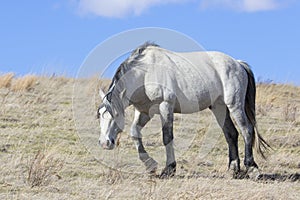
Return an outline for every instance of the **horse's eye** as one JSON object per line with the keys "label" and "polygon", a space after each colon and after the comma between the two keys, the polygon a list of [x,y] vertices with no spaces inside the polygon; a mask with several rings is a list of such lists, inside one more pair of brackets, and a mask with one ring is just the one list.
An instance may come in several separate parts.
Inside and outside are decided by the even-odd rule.
{"label": "horse's eye", "polygon": [[97,119],[101,118],[100,117],[100,115],[99,108],[96,115]]}

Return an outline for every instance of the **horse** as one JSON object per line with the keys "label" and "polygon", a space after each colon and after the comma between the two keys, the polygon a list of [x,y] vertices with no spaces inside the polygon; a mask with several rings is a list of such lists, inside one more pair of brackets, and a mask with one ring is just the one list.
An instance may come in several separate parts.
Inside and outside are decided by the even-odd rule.
{"label": "horse", "polygon": [[163,142],[166,152],[166,165],[159,176],[162,178],[174,176],[176,172],[176,163],[173,144],[173,127],[174,113],[181,113],[185,114],[194,113],[209,108],[214,115],[225,136],[229,151],[229,160],[228,169],[235,174],[240,173],[240,161],[238,149],[238,132],[236,126],[238,127],[244,140],[245,148],[244,164],[249,175],[259,176],[258,166],[254,160],[253,147],[257,150],[258,154],[265,158],[264,151],[270,147],[257,130],[255,111],[255,104],[256,88],[254,74],[247,63],[233,58],[221,52],[210,51],[188,52],[175,52],[165,49],[154,43],[147,42],[134,50],[131,54],[118,68],[106,94],[100,89],[102,101],[98,109],[97,114],[100,119],[100,134],[99,143],[102,148],[109,150],[113,149],[116,145],[118,137],[124,128],[125,109],[131,105],[135,108],[134,120],[131,126],[130,134],[135,144],[140,160],[145,164],[147,173],[156,173],[158,163],[148,154],[143,145],[141,130],[155,114],[159,114],[161,119]]}

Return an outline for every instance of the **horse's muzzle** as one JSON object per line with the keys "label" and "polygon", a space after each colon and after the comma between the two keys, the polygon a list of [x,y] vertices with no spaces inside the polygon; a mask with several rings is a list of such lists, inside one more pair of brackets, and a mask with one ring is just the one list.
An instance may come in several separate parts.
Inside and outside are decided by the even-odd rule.
{"label": "horse's muzzle", "polygon": [[100,141],[99,142],[100,146],[104,149],[109,150],[115,149],[114,148],[115,145],[113,140],[112,142],[108,140],[107,141],[103,143]]}

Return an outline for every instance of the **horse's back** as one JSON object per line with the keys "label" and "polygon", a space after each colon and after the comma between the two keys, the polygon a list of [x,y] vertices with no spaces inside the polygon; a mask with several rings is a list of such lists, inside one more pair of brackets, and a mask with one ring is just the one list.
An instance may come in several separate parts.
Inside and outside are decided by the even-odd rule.
{"label": "horse's back", "polygon": [[[148,68],[145,79],[146,91],[150,99],[154,100],[160,98],[166,99],[173,95],[176,99],[175,111],[185,113],[189,113],[204,109],[211,105],[222,93],[222,83],[207,54],[203,52],[181,53],[175,53],[167,51],[159,54],[159,60],[155,65],[148,65]],[[158,59],[152,59],[153,60],[158,60]]]}
{"label": "horse's back", "polygon": [[212,51],[177,53],[162,49],[153,49],[151,53],[148,54],[144,61],[147,66],[147,71],[145,75],[145,91],[150,100],[169,100],[176,97],[176,105],[178,112],[190,113],[198,110],[202,110],[212,105],[216,100],[221,98],[228,105],[235,101],[237,92],[242,99],[246,92],[247,80],[247,73],[237,60],[221,52]]}

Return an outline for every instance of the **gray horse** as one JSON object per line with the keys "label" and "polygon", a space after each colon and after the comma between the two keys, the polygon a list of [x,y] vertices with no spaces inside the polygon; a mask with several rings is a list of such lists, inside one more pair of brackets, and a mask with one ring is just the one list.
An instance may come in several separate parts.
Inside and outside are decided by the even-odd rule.
{"label": "gray horse", "polygon": [[98,114],[100,121],[101,131],[99,142],[104,149],[113,149],[116,144],[118,135],[124,128],[124,109],[132,104],[135,109],[135,115],[131,130],[131,136],[136,145],[139,157],[145,165],[148,172],[153,173],[157,168],[157,162],[149,156],[143,145],[141,131],[154,114],[159,114],[161,118],[163,140],[166,150],[166,165],[160,176],[164,178],[175,175],[176,169],[176,163],[173,145],[173,127],[174,113],[194,113],[208,108],[212,111],[224,133],[229,149],[229,168],[236,175],[240,170],[240,162],[238,150],[238,132],[232,120],[235,121],[243,137],[245,145],[245,153],[244,164],[249,174],[259,175],[258,167],[254,160],[252,148],[256,147],[258,153],[264,157],[263,151],[270,147],[258,132],[256,127],[255,110],[255,98],[256,92],[254,76],[247,63],[236,60],[227,55],[220,52],[198,52],[178,53],[164,49],[153,43],[145,43],[134,51],[119,67],[113,78],[107,94],[100,92],[103,102],[99,107]]}

